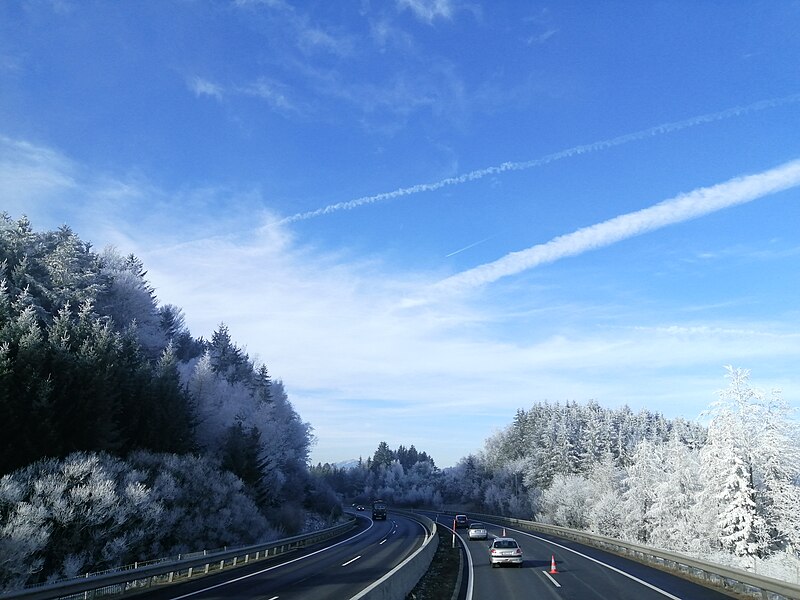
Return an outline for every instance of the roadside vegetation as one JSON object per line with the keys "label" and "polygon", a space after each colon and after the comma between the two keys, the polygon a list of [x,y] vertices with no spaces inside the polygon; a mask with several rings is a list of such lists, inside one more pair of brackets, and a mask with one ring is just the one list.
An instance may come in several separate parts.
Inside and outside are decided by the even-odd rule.
{"label": "roadside vegetation", "polygon": [[[67,227],[37,234],[28,221],[0,215],[0,590],[188,551],[264,541],[339,518],[342,502],[367,503],[379,497],[391,506],[441,508],[445,505],[556,524],[692,555],[784,579],[794,579],[800,555],[800,432],[792,408],[779,391],[765,392],[751,384],[749,371],[727,367],[727,383],[700,423],[667,418],[656,412],[605,408],[594,402],[539,402],[517,412],[512,423],[487,439],[483,450],[441,470],[424,450],[381,442],[373,454],[348,468],[327,463],[308,467],[313,428],[295,412],[282,382],[271,379],[266,365],[254,363],[221,323],[209,340],[190,334],[181,308],[158,300],[139,258],[107,248],[97,253]],[[435,564],[453,560],[442,547]],[[432,582],[444,580],[434,565]]]}
{"label": "roadside vegetation", "polygon": [[187,551],[260,541],[303,530],[308,519],[334,518],[340,509],[331,490],[316,488],[307,466],[312,430],[294,410],[281,382],[272,380],[265,365],[255,364],[234,342],[222,323],[209,340],[192,337],[180,308],[159,302],[148,282],[144,265],[136,256],[121,256],[111,247],[97,253],[67,227],[37,234],[25,217],[15,221],[5,214],[0,217],[0,534],[0,590]]}
{"label": "roadside vegetation", "polygon": [[705,412],[703,424],[666,418],[656,412],[605,408],[596,403],[537,403],[527,410],[519,409],[512,423],[489,438],[481,452],[463,458],[455,467],[444,469],[403,465],[398,459],[386,465],[386,449],[383,443],[373,457],[348,470],[320,464],[313,471],[346,497],[375,494],[398,505],[440,508],[444,505],[555,524],[682,553],[794,582],[800,558],[800,432],[794,411],[779,391],[765,392],[752,385],[746,369],[726,368],[727,385]]}

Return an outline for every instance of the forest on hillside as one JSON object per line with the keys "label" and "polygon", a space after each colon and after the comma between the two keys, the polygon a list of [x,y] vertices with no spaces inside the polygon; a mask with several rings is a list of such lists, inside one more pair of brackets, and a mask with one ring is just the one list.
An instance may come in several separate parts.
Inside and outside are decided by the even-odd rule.
{"label": "forest on hillside", "polygon": [[465,502],[478,498],[485,509],[510,514],[533,516],[538,520],[683,553],[794,580],[800,561],[800,431],[794,411],[778,389],[766,392],[754,386],[747,369],[726,367],[726,383],[704,413],[704,426],[679,420],[670,421],[646,411],[634,415],[628,408],[612,411],[594,404],[541,404],[517,413],[514,422],[487,441],[482,454],[464,460],[448,474],[450,497],[455,493]]}
{"label": "forest on hillside", "polygon": [[308,467],[313,430],[295,411],[282,382],[271,379],[266,365],[254,363],[221,323],[209,340],[191,335],[180,307],[158,301],[141,260],[109,248],[96,252],[67,227],[37,234],[26,218],[15,220],[4,214],[0,218],[0,460],[0,590],[193,550],[258,542],[294,532],[339,515],[342,503],[381,498],[396,506],[451,507],[538,520],[686,553],[783,578],[791,577],[800,564],[800,434],[793,410],[778,389],[767,393],[753,385],[747,370],[728,367],[725,383],[700,424],[646,410],[604,407],[596,402],[541,402],[517,411],[512,423],[486,440],[481,451],[463,458],[454,468],[438,469],[431,455],[412,446],[393,449],[382,441],[373,454],[349,469],[327,463]]}
{"label": "forest on hillside", "polygon": [[331,516],[339,509],[331,490],[317,489],[306,464],[313,439],[311,427],[294,410],[282,383],[272,380],[265,365],[257,365],[237,346],[222,323],[209,340],[192,337],[179,306],[160,303],[147,280],[145,267],[135,255],[122,256],[112,247],[97,253],[68,227],[37,233],[25,217],[15,220],[5,213],[0,216],[0,415],[0,588],[10,588],[50,578],[67,577],[120,564],[199,549],[254,542],[300,531],[312,515]]}
{"label": "forest on hillside", "polygon": [[512,423],[486,440],[482,451],[462,459],[455,467],[439,470],[430,462],[408,464],[383,442],[372,456],[349,469],[321,463],[311,470],[346,498],[360,501],[379,497],[399,506],[422,506],[505,515],[564,526],[689,555],[794,581],[800,564],[800,431],[794,412],[778,390],[766,393],[752,385],[748,370],[727,367],[727,384],[706,411],[704,424],[667,418],[655,411],[605,408],[594,402],[540,402],[525,410],[518,410]]}

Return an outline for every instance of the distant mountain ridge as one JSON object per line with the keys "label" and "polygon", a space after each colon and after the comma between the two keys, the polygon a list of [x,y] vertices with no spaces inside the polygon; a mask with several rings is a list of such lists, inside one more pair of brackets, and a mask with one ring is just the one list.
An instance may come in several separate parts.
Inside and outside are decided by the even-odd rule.
{"label": "distant mountain ridge", "polygon": [[342,469],[352,469],[358,467],[360,459],[350,459],[334,463],[337,468]]}

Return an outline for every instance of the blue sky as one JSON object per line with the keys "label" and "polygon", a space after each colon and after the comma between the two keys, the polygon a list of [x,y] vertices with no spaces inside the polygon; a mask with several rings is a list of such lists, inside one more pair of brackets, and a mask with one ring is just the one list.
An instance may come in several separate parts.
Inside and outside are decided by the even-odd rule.
{"label": "blue sky", "polygon": [[246,350],[285,383],[296,409],[315,429],[314,463],[371,455],[380,441],[424,449],[443,467],[481,449],[487,436],[537,401],[595,400],[604,406],[646,408],[694,420],[725,385],[723,365],[750,368],[756,386],[782,389],[793,405],[800,405],[800,311],[799,307],[800,211],[800,2],[564,2],[421,0],[287,2],[283,0],[99,2],[62,0],[27,2],[0,2],[0,190],[5,210],[44,231],[66,223],[98,249],[110,245],[143,258],[160,301],[183,307],[193,335],[209,337],[221,321]]}

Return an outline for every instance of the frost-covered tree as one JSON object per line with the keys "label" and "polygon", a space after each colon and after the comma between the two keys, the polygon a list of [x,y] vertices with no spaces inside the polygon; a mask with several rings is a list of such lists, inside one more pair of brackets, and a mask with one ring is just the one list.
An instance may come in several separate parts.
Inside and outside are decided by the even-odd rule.
{"label": "frost-covered tree", "polygon": [[139,342],[146,353],[153,358],[157,357],[167,344],[167,333],[162,329],[157,300],[153,289],[145,277],[147,273],[141,260],[133,254],[123,257],[117,253],[115,249],[109,247],[105,249],[101,257],[102,274],[110,281],[97,301],[98,310],[103,314],[111,317],[113,323],[119,328],[126,328],[134,324]]}
{"label": "frost-covered tree", "polygon": [[208,457],[135,452],[126,461],[101,453],[75,453],[61,460],[45,459],[0,478],[0,588],[10,589],[35,581],[72,576],[133,561],[231,545],[254,543],[279,536],[281,532],[269,525],[247,492],[243,482],[230,473],[220,469],[219,463]]}
{"label": "frost-covered tree", "polygon": [[800,471],[797,425],[791,418],[790,409],[776,390],[769,397],[749,384],[749,371],[727,367],[729,387],[721,392],[709,412],[708,440],[702,452],[703,464],[708,486],[704,499],[707,511],[717,515],[718,539],[722,546],[741,556],[764,556],[788,546],[798,547],[798,475]]}

